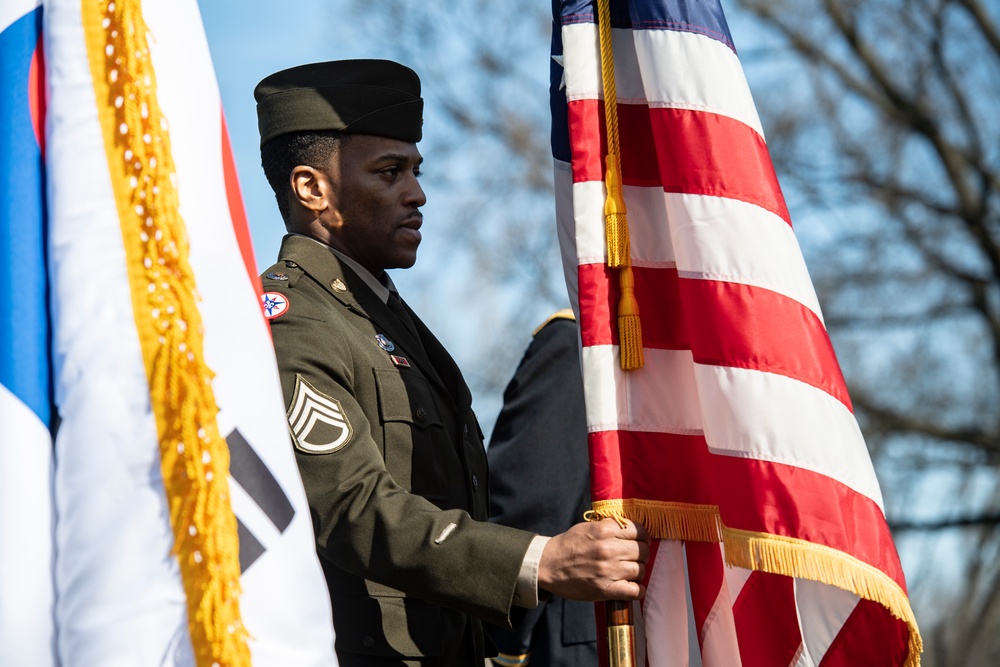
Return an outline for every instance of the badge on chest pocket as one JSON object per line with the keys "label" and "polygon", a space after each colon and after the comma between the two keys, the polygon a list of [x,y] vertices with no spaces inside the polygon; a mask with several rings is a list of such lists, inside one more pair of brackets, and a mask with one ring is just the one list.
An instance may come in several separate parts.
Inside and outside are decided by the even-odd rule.
{"label": "badge on chest pocket", "polygon": [[294,392],[287,414],[290,429],[296,449],[311,454],[325,454],[338,450],[347,444],[351,439],[353,432],[347,417],[339,401],[318,391],[303,379],[301,375],[297,375]]}

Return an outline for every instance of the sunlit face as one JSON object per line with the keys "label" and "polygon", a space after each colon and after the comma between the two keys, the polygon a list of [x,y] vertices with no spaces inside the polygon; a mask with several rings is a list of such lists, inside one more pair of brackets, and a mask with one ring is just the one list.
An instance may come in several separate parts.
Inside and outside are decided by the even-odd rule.
{"label": "sunlit face", "polygon": [[427,200],[418,180],[422,158],[415,144],[393,139],[368,135],[355,135],[341,145],[332,157],[327,172],[330,185],[329,210],[324,213],[330,228],[330,244],[356,261],[377,276],[386,268],[409,268],[415,263],[417,250],[421,237],[422,214],[419,209]]}

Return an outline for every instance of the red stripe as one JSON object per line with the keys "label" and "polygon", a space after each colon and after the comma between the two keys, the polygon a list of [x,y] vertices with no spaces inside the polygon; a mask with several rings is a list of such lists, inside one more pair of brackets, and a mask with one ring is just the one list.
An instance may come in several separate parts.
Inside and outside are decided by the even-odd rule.
{"label": "red stripe", "polygon": [[785,667],[791,664],[802,642],[801,631],[799,627],[794,591],[794,580],[789,577],[756,571],[750,575],[733,604],[733,609],[742,667]]}
{"label": "red stripe", "polygon": [[259,297],[262,293],[262,285],[256,269],[254,254],[235,164],[232,153],[227,126],[224,115],[220,108],[221,130],[222,142],[221,151],[226,192],[232,223],[246,269]]}
{"label": "red stripe", "polygon": [[[635,283],[635,292],[639,305],[644,347],[656,349],[690,349],[678,281],[677,269],[660,269],[633,267]],[[611,313],[616,313],[619,294],[617,271],[602,264],[583,264],[578,266],[579,299],[581,319],[581,333],[584,346],[618,344],[617,322]]]}
{"label": "red stripe", "polygon": [[704,651],[705,625],[725,585],[724,565],[719,545],[713,543],[685,542],[684,547],[686,551],[688,576],[693,612],[699,644]]}
{"label": "red stripe", "polygon": [[[653,349],[690,349],[696,363],[750,369],[783,375],[819,388],[842,402],[851,411],[852,407],[845,382],[825,327],[813,311],[793,299],[765,288],[728,282],[680,278],[676,269],[633,267],[636,295],[639,305],[644,348]],[[617,324],[612,318],[618,299],[618,281],[608,279],[615,272],[602,264],[586,264],[578,266],[578,278],[583,346],[618,344]]]}
{"label": "red stripe", "polygon": [[882,512],[874,501],[827,476],[790,465],[747,458],[711,454],[703,437],[649,432],[603,431],[590,434],[592,496],[595,500],[629,498],[719,506],[723,523],[730,528],[786,536],[828,546],[848,554],[883,571],[905,590],[905,580],[894,545]]}
{"label": "red stripe", "polygon": [[32,127],[44,161],[45,155],[46,82],[46,72],[44,56],[43,39],[40,35],[30,61],[27,87],[29,108]]}
{"label": "red stripe", "polygon": [[[710,195],[745,201],[762,207],[776,214],[790,224],[790,217],[764,140],[753,128],[728,116],[686,109],[650,108],[645,105],[619,104],[618,109],[621,158],[624,184],[638,186],[661,187],[667,192]],[[572,154],[571,162],[574,182],[603,180],[604,156],[607,150],[605,141],[603,103],[595,98],[571,101],[567,107]]]}
{"label": "red stripe", "polygon": [[908,652],[909,629],[905,622],[895,618],[876,602],[861,600],[847,620],[820,662],[820,667],[855,667],[860,664],[869,667],[901,667],[905,662]]}

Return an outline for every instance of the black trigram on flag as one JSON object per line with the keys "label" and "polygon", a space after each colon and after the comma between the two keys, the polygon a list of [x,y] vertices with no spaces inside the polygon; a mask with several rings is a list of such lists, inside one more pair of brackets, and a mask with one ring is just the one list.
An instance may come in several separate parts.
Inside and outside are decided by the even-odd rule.
{"label": "black trigram on flag", "polygon": [[244,572],[267,550],[259,536],[254,534],[247,526],[243,516],[248,512],[260,511],[280,534],[287,529],[295,514],[292,504],[271,472],[249,443],[237,428],[226,437],[230,453],[230,475],[246,493],[253,502],[249,508],[244,505],[237,511],[234,503],[238,524],[240,572]]}

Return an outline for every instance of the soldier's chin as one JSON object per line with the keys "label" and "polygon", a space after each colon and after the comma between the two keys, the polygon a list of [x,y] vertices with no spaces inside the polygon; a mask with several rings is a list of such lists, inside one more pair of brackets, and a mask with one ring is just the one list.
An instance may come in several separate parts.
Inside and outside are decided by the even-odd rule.
{"label": "soldier's chin", "polygon": [[409,269],[416,263],[417,255],[417,251],[415,247],[411,252],[400,254],[393,263],[393,266],[388,268]]}

